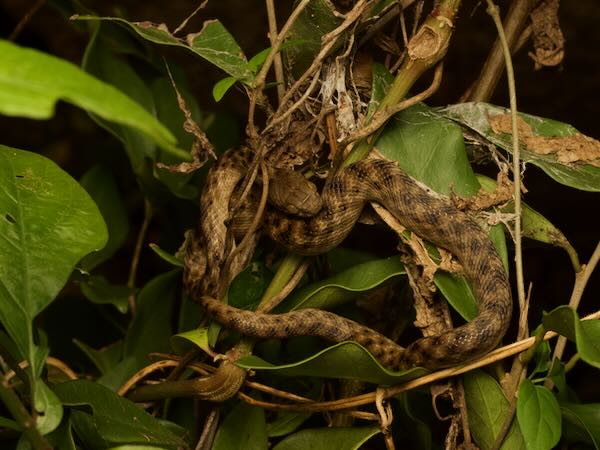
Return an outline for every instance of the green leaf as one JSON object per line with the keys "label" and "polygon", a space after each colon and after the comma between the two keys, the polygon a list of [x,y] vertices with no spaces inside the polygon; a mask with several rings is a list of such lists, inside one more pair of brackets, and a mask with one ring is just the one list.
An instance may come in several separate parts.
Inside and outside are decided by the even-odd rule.
{"label": "green leaf", "polygon": [[[582,190],[600,192],[600,168],[587,164],[561,163],[553,153],[547,155],[535,153],[532,149],[528,150],[521,135],[521,160],[530,163],[540,168],[553,179],[562,184]],[[447,117],[458,122],[482,135],[491,142],[509,152],[512,151],[512,136],[506,133],[498,134],[492,131],[489,120],[499,115],[510,114],[508,109],[485,103],[466,103],[449,106],[438,111]],[[552,120],[521,113],[519,113],[519,117],[531,126],[533,135],[537,137],[554,137],[558,138],[579,135],[578,131],[569,125]]]}
{"label": "green leaf", "polygon": [[394,79],[393,75],[390,73],[384,65],[378,63],[374,63],[372,69],[372,92],[368,107],[367,116],[369,120],[378,108],[381,101],[384,97],[389,87],[392,83]]}
{"label": "green leaf", "polygon": [[80,181],[81,186],[87,191],[98,207],[107,226],[109,235],[107,243],[103,249],[86,256],[80,263],[80,267],[86,271],[90,271],[98,265],[112,257],[115,253],[123,244],[129,231],[129,224],[126,210],[124,206],[114,177],[112,173],[107,167],[101,166],[95,166],[83,175]]}
{"label": "green leaf", "polygon": [[156,244],[150,242],[149,246],[153,251],[165,261],[172,265],[176,267],[183,268],[183,260],[174,255],[173,255],[166,251],[162,249]]}
{"label": "green leaf", "polygon": [[170,449],[181,448],[187,448],[186,443],[178,436],[174,434],[157,420],[128,400],[118,396],[110,390],[97,383],[85,380],[75,380],[56,385],[53,389],[64,405],[73,407],[71,414],[73,424],[78,436],[84,443],[84,448],[95,449],[105,448],[119,444],[150,444]]}
{"label": "green leaf", "polygon": [[104,385],[115,389],[128,379],[131,375],[149,363],[147,355],[153,352],[169,352],[169,339],[172,334],[171,322],[173,311],[173,305],[178,295],[178,286],[181,275],[181,271],[177,269],[159,275],[145,285],[137,297],[138,310],[126,334],[123,345],[123,360],[106,372],[100,380]]}
{"label": "green leaf", "polygon": [[126,336],[124,344],[124,354],[128,356],[136,356],[144,359],[149,352],[168,351],[168,341],[171,335],[171,320],[173,303],[178,296],[178,286],[181,275],[180,270],[172,270],[156,277],[145,285],[137,298],[138,310]]}
{"label": "green leaf", "polygon": [[106,373],[122,359],[123,353],[123,342],[119,341],[109,346],[105,347],[100,350],[96,350],[84,343],[74,338],[74,343],[92,362],[100,372],[102,374]]}
{"label": "green leaf", "polygon": [[246,307],[257,303],[262,296],[273,276],[272,272],[268,269],[264,263],[260,261],[253,261],[232,281],[227,294],[229,303],[237,307]]}
{"label": "green leaf", "polygon": [[442,118],[428,107],[419,104],[397,114],[388,124],[377,141],[376,148],[389,159],[398,161],[400,166],[412,177],[426,184],[435,191],[445,194],[455,193],[466,198],[478,192],[480,186],[468,160],[466,152],[461,127],[449,120]]}
{"label": "green leaf", "polygon": [[243,52],[233,37],[218,20],[210,20],[205,22],[201,31],[197,33],[187,35],[185,41],[173,36],[163,24],[159,25],[148,22],[132,22],[116,17],[102,17],[83,15],[75,18],[79,20],[102,20],[118,22],[129,27],[140,36],[147,40],[158,44],[182,47],[192,51],[237,79],[247,83],[252,82],[253,76]]}
{"label": "green leaf", "polygon": [[379,426],[363,426],[361,427],[315,428],[302,430],[289,436],[276,445],[272,450],[302,450],[306,449],[317,450],[328,450],[332,449],[341,450],[354,450],[360,448],[368,440],[380,432]]}
{"label": "green leaf", "polygon": [[519,388],[519,393],[517,403],[517,418],[527,450],[541,450],[554,448],[561,436],[561,416],[558,402],[551,392],[543,386],[536,386],[528,379],[524,379]]}
{"label": "green leaf", "polygon": [[564,402],[560,404],[563,421],[563,439],[567,442],[575,443],[580,442],[592,445],[597,449],[600,448],[600,403],[582,404]]}
{"label": "green leaf", "polygon": [[35,409],[40,414],[37,418],[36,427],[41,434],[45,435],[55,430],[59,425],[63,416],[63,408],[61,402],[53,391],[41,380],[37,380],[35,384],[35,392],[34,396],[35,402]]}
{"label": "green leaf", "polygon": [[278,437],[287,435],[294,431],[313,414],[310,412],[302,412],[280,411],[274,421],[267,424],[267,433],[269,437]]}
{"label": "green leaf", "polygon": [[576,344],[578,352],[582,360],[595,367],[600,369],[600,320],[580,320],[576,312],[571,308],[567,306],[560,306],[552,311],[544,314],[543,321],[544,326],[549,330],[553,330],[565,336]]}
{"label": "green leaf", "polygon": [[321,39],[323,35],[333,30],[342,22],[342,18],[338,16],[330,1],[324,0],[311,0],[298,16],[290,30],[287,36],[288,40],[298,44],[292,46],[283,52],[288,66],[292,71],[294,76],[299,77],[310,65],[321,48]]}
{"label": "green leaf", "polygon": [[283,306],[277,310],[289,310],[303,308],[313,308],[328,309],[350,301],[363,292],[375,288],[384,282],[400,275],[405,275],[404,267],[397,256],[375,260],[353,266],[336,275],[300,289],[281,305]]}
{"label": "green leaf", "polygon": [[129,305],[129,297],[135,293],[135,290],[126,286],[114,285],[110,283],[102,276],[90,276],[84,281],[80,283],[80,288],[87,299],[96,304],[111,304],[115,306],[119,312],[123,314],[127,312]]}
{"label": "green leaf", "polygon": [[434,276],[434,283],[455,310],[466,320],[471,320],[478,315],[477,301],[468,283],[464,277],[455,274],[442,271],[437,271]]}
{"label": "green leaf", "polygon": [[213,87],[212,94],[214,99],[217,103],[222,99],[227,92],[237,81],[237,79],[233,77],[227,77],[217,82]]}
{"label": "green leaf", "polygon": [[46,119],[53,116],[55,103],[59,100],[64,100],[107,120],[134,128],[144,133],[161,147],[178,155],[189,158],[186,152],[179,150],[175,147],[175,140],[171,133],[143,108],[112,86],[102,82],[68,62],[35,50],[21,47],[0,39],[0,113],[11,116],[20,116],[35,119]]}
{"label": "green leaf", "polygon": [[264,410],[261,408],[251,406],[243,402],[239,402],[231,411],[227,416],[217,431],[213,445],[211,450],[229,450],[233,449],[256,450],[265,450],[269,448],[267,437]]}
{"label": "green leaf", "polygon": [[[562,248],[566,251],[571,259],[574,268],[577,272],[580,266],[578,256],[576,252],[563,233],[541,214],[523,202],[521,215],[522,227],[522,236]],[[495,181],[483,175],[478,174],[477,178],[483,188],[489,192],[493,192],[497,186]],[[514,213],[514,202],[510,201],[501,210],[501,212],[508,213]]]}
{"label": "green leaf", "polygon": [[[482,371],[477,370],[464,374],[464,385],[471,432],[476,443],[483,450],[487,450],[493,447],[495,440],[509,413],[510,406],[499,384],[493,378]],[[508,450],[526,449],[525,443],[517,422],[514,420],[500,449]]]}
{"label": "green leaf", "polygon": [[240,358],[236,363],[238,366],[249,369],[271,371],[278,375],[294,377],[301,376],[309,376],[330,378],[359,380],[380,385],[393,385],[413,379],[428,373],[427,369],[417,368],[402,372],[394,372],[382,367],[379,363],[365,348],[354,342],[343,342],[327,348],[306,359],[290,364],[276,365],[269,363],[254,355]]}
{"label": "green leaf", "polygon": [[170,342],[172,347],[177,354],[183,354],[190,349],[191,345],[198,347],[206,352],[206,353],[211,354],[212,350],[209,343],[208,332],[208,328],[204,327],[179,333],[171,337]]}
{"label": "green leaf", "polygon": [[53,162],[37,154],[11,148],[0,145],[0,268],[0,320],[24,357],[30,362],[34,375],[38,371],[32,325],[33,320],[56,296],[65,284],[75,265],[86,254],[104,247],[107,239],[106,227],[96,205],[81,186]]}

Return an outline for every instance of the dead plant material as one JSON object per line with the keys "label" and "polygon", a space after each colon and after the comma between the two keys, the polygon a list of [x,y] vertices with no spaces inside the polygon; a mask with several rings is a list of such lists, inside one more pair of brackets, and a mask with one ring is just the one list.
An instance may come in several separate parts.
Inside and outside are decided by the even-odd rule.
{"label": "dead plant material", "polygon": [[556,66],[562,63],[565,53],[564,45],[565,41],[559,22],[558,14],[559,0],[545,0],[532,11],[531,15],[534,49],[535,53],[530,52],[529,55],[535,62],[535,70],[538,70],[545,66],[550,67]]}
{"label": "dead plant material", "polygon": [[[539,155],[555,155],[558,162],[569,165],[574,163],[587,164],[600,168],[600,141],[579,133],[568,136],[543,136],[535,135],[530,125],[521,118],[518,118],[518,130],[520,138],[526,145],[528,150]],[[511,133],[511,119],[509,114],[503,114],[490,118],[489,122],[493,132],[498,134],[503,133]]]}

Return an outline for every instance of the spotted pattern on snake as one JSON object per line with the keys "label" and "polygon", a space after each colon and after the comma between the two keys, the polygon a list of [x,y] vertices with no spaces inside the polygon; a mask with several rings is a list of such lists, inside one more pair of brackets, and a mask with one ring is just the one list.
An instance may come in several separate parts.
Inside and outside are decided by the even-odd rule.
{"label": "spotted pattern on snake", "polygon": [[[226,226],[229,214],[229,204],[216,199],[228,199],[247,169],[252,154],[247,148],[227,151],[210,171],[201,199],[202,212],[200,226],[186,256],[184,275],[184,283],[191,296],[202,304],[209,315],[227,327],[246,335],[261,338],[282,338],[305,335],[318,336],[332,342],[355,341],[367,348],[382,364],[392,369],[406,369],[417,366],[434,369],[458,365],[488,352],[498,344],[506,332],[512,312],[512,302],[508,280],[501,259],[485,231],[469,216],[455,207],[449,199],[431,191],[411,178],[394,162],[377,159],[363,160],[339,171],[322,193],[323,207],[319,213],[309,218],[295,217],[273,208],[267,208],[264,218],[264,230],[274,240],[290,251],[305,255],[322,254],[337,246],[351,231],[366,203],[377,202],[387,209],[404,226],[424,239],[450,251],[459,261],[478,301],[478,314],[472,321],[438,335],[418,339],[405,349],[386,337],[355,322],[326,311],[307,309],[281,314],[263,314],[236,309],[210,297],[215,275],[224,257]],[[204,276],[199,276],[198,264],[207,268]]]}

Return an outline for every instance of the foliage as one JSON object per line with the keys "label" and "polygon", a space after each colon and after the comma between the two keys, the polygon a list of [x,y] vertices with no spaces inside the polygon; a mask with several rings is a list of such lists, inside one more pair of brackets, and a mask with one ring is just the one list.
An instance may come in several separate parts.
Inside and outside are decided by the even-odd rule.
{"label": "foliage", "polygon": [[[129,163],[127,176],[136,180],[135,195],[143,198],[145,218],[133,217],[119,176],[109,165],[92,166],[78,181],[45,156],[0,144],[0,346],[3,377],[0,396],[5,406],[0,421],[20,448],[98,449],[119,448],[194,448],[202,432],[193,398],[179,398],[154,404],[146,410],[126,398],[133,384],[167,376],[147,359],[152,352],[175,364],[187,350],[212,352],[219,326],[201,327],[202,312],[182,293],[180,244],[184,241],[184,230],[195,226],[197,211],[193,208],[208,166],[194,174],[172,168],[194,163],[195,137],[183,131],[191,116],[220,151],[232,145],[239,130],[218,115],[201,110],[189,91],[179,66],[155,58],[160,45],[187,49],[203,64],[212,64],[229,76],[214,86],[213,95],[218,102],[235,86],[242,86],[253,103],[265,87],[260,70],[270,59],[270,48],[250,58],[219,20],[208,20],[200,31],[181,39],[162,26],[86,14],[74,23],[90,33],[82,68],[40,51],[0,40],[0,114],[39,120],[52,118],[59,99],[84,110],[98,125],[113,135]],[[434,414],[405,389],[432,381],[422,367],[399,373],[388,370],[359,345],[350,341],[329,346],[310,338],[295,338],[286,343],[266,341],[235,362],[256,374],[252,380],[292,394],[282,401],[271,393],[243,387],[244,396],[206,409],[208,417],[218,417],[213,448],[299,449],[308,448],[356,448],[378,435],[431,445]],[[462,376],[471,433],[480,449],[491,448],[516,408],[516,418],[508,428],[501,448],[542,449],[575,442],[597,447],[600,440],[600,406],[577,399],[569,385],[569,367],[579,360],[591,370],[600,367],[600,321],[581,319],[573,307],[562,306],[545,314],[536,336],[550,329],[571,340],[578,356],[568,364],[551,358],[550,346],[539,338],[526,354],[525,376],[512,398],[506,382],[478,369]],[[377,150],[430,188],[447,196],[478,197],[481,188],[494,191],[496,183],[476,173],[475,154],[492,148],[497,160],[511,154],[510,135],[493,120],[508,113],[502,107],[480,102],[469,102],[436,109],[421,103],[396,114],[377,136]],[[409,290],[405,266],[393,249],[384,254],[342,246],[319,258],[314,269],[278,308],[279,312],[308,307],[334,310],[360,321],[365,319],[356,302],[393,295],[399,304]],[[539,144],[583,136],[568,124],[521,113],[532,138],[523,150],[523,161],[539,167],[554,181],[580,190],[600,192],[600,168],[588,161],[566,161],[556,153],[539,154]],[[309,66],[322,46],[323,36],[343,23],[326,2],[313,1],[297,21],[281,51],[297,77]],[[62,352],[48,340],[46,332],[78,325],[46,313],[70,294],[108,328],[118,330],[97,346],[77,339],[80,354],[71,362],[49,357]],[[252,308],[279,277],[286,260],[265,243],[229,288],[229,303]],[[363,390],[374,391],[374,385],[390,386],[387,398],[402,423],[372,425],[379,417],[372,412],[361,412],[371,425],[331,412],[339,426],[329,428],[318,411],[356,408],[376,400],[373,393],[335,405],[320,402],[337,389],[349,389],[347,381],[362,382]],[[577,254],[562,233],[538,211],[524,205],[521,215],[524,237],[564,249],[576,270],[580,270]],[[476,315],[476,304],[467,282],[457,273],[439,270],[431,280],[458,315],[468,319]],[[512,272],[510,226],[500,221],[487,229],[508,270]],[[369,114],[377,110],[393,78],[382,65],[374,65]],[[478,218],[514,216],[515,200],[508,199],[479,213]],[[110,270],[130,247],[135,247],[127,281]],[[331,54],[341,51],[351,35],[346,30],[332,47]],[[411,326],[410,306],[400,306],[406,312],[395,328]],[[231,333],[217,345],[225,351],[240,339]],[[443,255],[428,246],[431,261],[443,265]],[[406,436],[404,421],[418,430],[415,436]],[[127,242],[132,229],[137,230],[137,247]],[[178,375],[182,381],[195,379],[191,369]],[[141,248],[153,248],[146,260],[139,261]],[[476,142],[465,140],[466,131],[477,134]],[[381,237],[370,226],[369,239]],[[68,367],[71,363],[81,372],[76,375]],[[386,12],[389,2],[377,2]]]}

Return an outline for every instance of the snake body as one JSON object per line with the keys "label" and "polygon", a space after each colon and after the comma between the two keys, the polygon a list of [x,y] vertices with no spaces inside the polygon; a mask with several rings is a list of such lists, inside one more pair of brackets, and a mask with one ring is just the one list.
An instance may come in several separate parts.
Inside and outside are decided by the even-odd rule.
{"label": "snake body", "polygon": [[[307,218],[296,217],[269,207],[264,216],[264,229],[271,238],[290,251],[305,255],[317,255],[336,247],[350,232],[367,202],[377,202],[386,208],[406,228],[436,245],[450,251],[459,261],[478,301],[479,314],[472,321],[439,335],[420,338],[405,349],[386,337],[364,326],[326,311],[307,309],[281,314],[263,314],[240,310],[209,297],[211,288],[207,281],[215,277],[210,270],[222,263],[225,244],[225,233],[229,210],[228,202],[215,202],[219,198],[228,199],[248,166],[249,151],[228,151],[211,170],[201,200],[202,213],[199,245],[192,245],[186,260],[185,283],[191,295],[203,305],[209,315],[226,326],[247,335],[260,338],[282,338],[304,335],[318,336],[333,342],[357,341],[384,365],[393,369],[404,369],[419,366],[435,369],[463,363],[493,349],[505,334],[510,320],[512,303],[508,279],[501,260],[486,232],[469,216],[455,207],[449,199],[433,192],[411,178],[394,162],[376,159],[362,160],[338,172],[322,193],[323,206],[318,214]],[[204,278],[198,279],[197,260],[199,251],[206,251],[206,272]]]}

